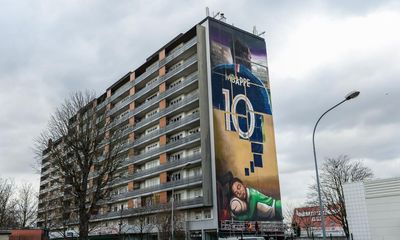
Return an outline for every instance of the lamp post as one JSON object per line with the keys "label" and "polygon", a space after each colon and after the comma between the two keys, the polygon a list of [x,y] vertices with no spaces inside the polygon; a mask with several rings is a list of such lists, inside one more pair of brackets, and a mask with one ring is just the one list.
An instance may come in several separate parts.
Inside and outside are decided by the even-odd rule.
{"label": "lamp post", "polygon": [[316,155],[315,144],[315,134],[317,126],[321,119],[329,112],[343,103],[347,101],[357,97],[360,93],[359,91],[353,91],[346,95],[344,100],[343,100],[327,110],[320,116],[315,125],[313,131],[312,141],[313,145],[313,149],[315,168],[317,182],[317,186],[319,201],[320,214],[321,218],[321,223],[323,238],[323,240],[326,240],[325,221],[322,201],[320,184],[319,177],[317,161]]}
{"label": "lamp post", "polygon": [[[175,182],[174,183],[172,188],[171,205],[171,234],[172,240],[174,239],[174,194],[175,186]],[[183,165],[179,171],[180,172],[188,166],[192,164],[193,163],[189,162],[184,165]],[[175,181],[175,178],[174,180]]]}

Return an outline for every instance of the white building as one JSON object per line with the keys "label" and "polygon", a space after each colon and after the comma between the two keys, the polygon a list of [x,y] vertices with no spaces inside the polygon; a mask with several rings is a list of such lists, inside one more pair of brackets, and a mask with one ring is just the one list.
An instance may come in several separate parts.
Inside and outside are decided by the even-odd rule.
{"label": "white building", "polygon": [[349,228],[354,240],[396,240],[400,239],[400,176],[399,178],[395,178],[375,180],[362,183],[353,183],[344,185],[344,192],[346,204],[346,208],[349,224]]}

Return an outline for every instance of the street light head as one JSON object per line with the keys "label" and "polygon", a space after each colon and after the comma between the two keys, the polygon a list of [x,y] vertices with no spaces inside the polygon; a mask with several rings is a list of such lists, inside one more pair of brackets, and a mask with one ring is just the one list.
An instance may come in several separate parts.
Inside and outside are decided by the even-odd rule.
{"label": "street light head", "polygon": [[345,96],[346,101],[347,100],[350,100],[357,97],[360,93],[359,91],[353,91],[351,92]]}

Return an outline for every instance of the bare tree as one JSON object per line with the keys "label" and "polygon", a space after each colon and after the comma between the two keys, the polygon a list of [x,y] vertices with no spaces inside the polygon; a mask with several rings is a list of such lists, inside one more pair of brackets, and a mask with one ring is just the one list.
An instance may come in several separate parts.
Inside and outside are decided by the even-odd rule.
{"label": "bare tree", "polygon": [[146,213],[142,213],[136,217],[135,218],[133,225],[133,230],[137,233],[139,234],[139,239],[142,240],[143,240],[145,235],[149,233],[153,229],[153,225],[150,223],[149,222],[148,217],[144,214]]}
{"label": "bare tree", "polygon": [[[321,190],[324,206],[328,214],[333,217],[333,219],[342,225],[344,231],[347,238],[350,236],[349,231],[343,188],[344,183],[358,182],[370,179],[374,176],[371,169],[363,165],[362,161],[356,160],[351,160],[347,155],[342,155],[336,158],[329,158],[323,163],[320,174]],[[317,204],[318,202],[318,193],[316,183],[310,186],[309,199],[310,203]]]}
{"label": "bare tree", "polygon": [[13,189],[14,182],[10,179],[4,179],[0,178],[0,229],[4,229],[18,226],[17,219],[15,218],[16,208],[16,203],[14,199],[13,198]]}
{"label": "bare tree", "polygon": [[286,201],[284,206],[282,214],[283,214],[283,221],[285,225],[285,230],[291,233],[295,233],[296,229],[295,228],[294,221],[295,209],[296,207],[294,203],[290,201]]}
{"label": "bare tree", "polygon": [[24,183],[20,188],[18,192],[17,205],[17,217],[19,224],[21,228],[29,227],[35,225],[35,224],[37,217],[37,195],[35,191],[33,189],[32,184],[28,183]]}
{"label": "bare tree", "polygon": [[89,231],[89,223],[91,215],[97,213],[102,201],[108,198],[110,190],[109,184],[118,177],[117,170],[122,160],[118,155],[124,144],[121,140],[121,135],[119,131],[112,131],[111,126],[112,120],[109,115],[108,111],[100,112],[96,110],[96,101],[94,93],[88,92],[77,92],[71,95],[55,112],[51,117],[47,128],[36,141],[36,152],[40,154],[45,150],[48,154],[52,166],[58,175],[57,179],[60,185],[65,186],[65,194],[74,199],[75,207],[78,218],[79,230],[79,239],[87,239]]}

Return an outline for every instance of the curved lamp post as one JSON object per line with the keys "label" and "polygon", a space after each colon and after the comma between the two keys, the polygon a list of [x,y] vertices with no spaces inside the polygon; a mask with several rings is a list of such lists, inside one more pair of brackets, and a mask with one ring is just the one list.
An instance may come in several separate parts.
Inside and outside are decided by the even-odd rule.
{"label": "curved lamp post", "polygon": [[357,97],[360,93],[359,91],[353,91],[346,95],[344,100],[343,100],[332,107],[330,108],[321,115],[314,126],[312,139],[313,145],[313,150],[314,158],[315,168],[317,183],[317,187],[319,200],[319,204],[322,228],[323,240],[325,240],[326,239],[325,222],[321,193],[320,183],[319,178],[318,168],[316,155],[315,144],[315,134],[317,126],[321,119],[329,112],[343,103],[347,101]]}

